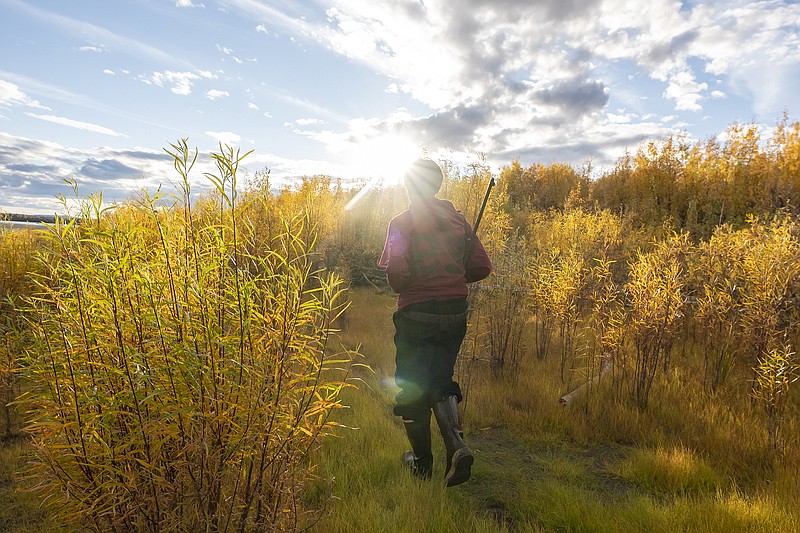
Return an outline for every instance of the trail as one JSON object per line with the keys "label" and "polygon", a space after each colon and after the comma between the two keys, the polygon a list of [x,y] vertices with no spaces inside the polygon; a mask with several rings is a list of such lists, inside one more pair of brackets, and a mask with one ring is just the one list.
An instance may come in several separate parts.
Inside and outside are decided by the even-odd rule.
{"label": "trail", "polygon": [[[493,516],[498,525],[513,531],[517,522],[521,517],[526,524],[536,516],[520,516],[520,499],[532,497],[541,499],[548,492],[562,492],[566,495],[578,493],[584,499],[601,501],[609,505],[616,505],[645,494],[641,489],[610,473],[607,468],[625,457],[627,451],[622,448],[607,446],[582,447],[564,442],[539,443],[521,441],[502,429],[491,429],[468,434],[467,441],[476,458],[472,479],[463,486],[463,490],[481,504],[485,512]],[[535,504],[533,510],[548,511]],[[567,506],[571,502],[561,502]]]}

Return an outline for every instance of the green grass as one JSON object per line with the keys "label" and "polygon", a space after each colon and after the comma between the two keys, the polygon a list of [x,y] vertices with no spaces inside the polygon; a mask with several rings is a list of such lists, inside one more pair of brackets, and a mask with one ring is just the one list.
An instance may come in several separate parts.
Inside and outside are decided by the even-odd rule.
{"label": "green grass", "polygon": [[15,533],[38,533],[56,531],[63,531],[51,517],[36,494],[22,490],[16,474],[24,466],[30,446],[24,438],[14,438],[3,442],[0,446],[0,532]]}
{"label": "green grass", "polygon": [[[391,414],[393,392],[392,297],[369,290],[355,290],[340,341],[349,348],[359,344],[369,368],[357,367],[358,388],[347,389],[342,399],[347,408],[335,411],[338,437],[325,441],[312,458],[319,463],[317,478],[306,490],[304,524],[311,532],[330,533],[359,531],[392,532],[630,532],[787,533],[800,530],[800,492],[795,455],[788,454],[782,461],[767,462],[767,454],[759,454],[761,428],[752,426],[746,406],[710,397],[680,386],[681,375],[655,391],[648,411],[643,412],[623,402],[608,402],[598,393],[564,409],[556,404],[563,388],[549,363],[530,362],[516,381],[490,378],[478,371],[472,381],[464,424],[467,440],[476,457],[472,478],[462,486],[447,488],[442,484],[444,447],[435,439],[436,468],[432,482],[419,482],[404,469],[399,458],[408,445],[399,420]],[[34,494],[16,491],[12,471],[23,465],[26,442],[18,438],[0,447],[0,531],[20,532],[57,530]],[[789,422],[789,434],[796,432],[795,422]]]}
{"label": "green grass", "polygon": [[[757,454],[760,433],[745,418],[732,416],[732,408],[676,385],[656,389],[647,413],[625,403],[608,403],[598,393],[566,409],[558,406],[557,399],[563,392],[554,367],[531,361],[514,381],[473,375],[464,424],[467,441],[476,457],[472,478],[463,485],[447,489],[441,482],[444,448],[435,440],[436,463],[433,482],[419,482],[403,469],[399,458],[408,444],[399,422],[391,413],[393,357],[391,314],[394,303],[392,297],[360,289],[352,293],[353,302],[343,336],[345,344],[358,339],[366,361],[375,371],[362,373],[363,384],[343,397],[349,408],[336,413],[341,424],[358,429],[340,429],[341,438],[325,443],[316,458],[320,461],[319,479],[312,485],[307,501],[310,507],[325,508],[312,530],[325,533],[350,531],[437,532],[567,531],[572,532],[787,532],[800,530],[800,516],[795,505],[798,488],[790,462],[743,466],[736,461],[736,438],[749,435],[745,457],[766,461],[766,456]],[[713,445],[731,448],[713,453],[702,452],[706,437]],[[709,422],[722,423],[720,427],[707,426]]]}

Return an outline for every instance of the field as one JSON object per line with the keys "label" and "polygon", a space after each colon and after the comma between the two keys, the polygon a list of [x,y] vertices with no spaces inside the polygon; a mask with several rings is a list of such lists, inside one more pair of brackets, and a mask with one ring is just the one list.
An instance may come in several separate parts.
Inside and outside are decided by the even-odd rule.
{"label": "field", "polygon": [[[647,414],[596,398],[561,407],[558,365],[534,362],[512,381],[473,378],[465,404],[465,437],[477,456],[472,479],[463,486],[447,489],[435,480],[442,472],[443,445],[436,443],[437,462],[434,481],[423,484],[404,471],[399,459],[407,444],[400,422],[391,415],[393,358],[391,315],[395,300],[370,288],[354,290],[341,342],[360,345],[367,367],[358,371],[362,384],[344,394],[341,402],[349,407],[336,412],[337,433],[313,454],[320,467],[304,498],[307,524],[314,531],[476,531],[664,531],[796,531],[800,525],[800,516],[794,503],[800,495],[800,484],[795,476],[794,456],[777,463],[737,445],[740,428],[732,427],[732,409],[696,391],[690,394],[677,383],[651,404]],[[41,510],[34,495],[13,491],[12,465],[20,466],[28,446],[22,438],[5,443],[0,493],[3,512],[0,529],[13,532],[54,530],[54,520]],[[720,450],[703,450],[713,442]]]}
{"label": "field", "polygon": [[[271,191],[268,172],[258,173],[242,186],[238,163],[247,156],[227,147],[212,156],[219,173],[207,176],[215,192],[197,199],[190,186],[195,153],[182,141],[170,146],[180,187],[176,194],[143,195],[116,206],[104,206],[101,195],[78,200],[78,211],[40,231],[0,228],[0,392],[4,398],[0,420],[0,531],[195,531],[800,531],[800,415],[800,359],[800,223],[793,199],[800,194],[800,124],[783,121],[776,144],[763,151],[747,127],[732,126],[727,145],[648,143],[597,181],[562,164],[504,168],[484,217],[480,236],[495,265],[492,276],[471,287],[470,327],[457,364],[466,439],[477,457],[471,480],[448,490],[441,484],[443,446],[437,441],[433,481],[422,483],[403,470],[400,458],[407,445],[399,419],[393,416],[393,299],[375,265],[389,218],[406,207],[399,188],[374,189],[346,208],[354,193],[326,177],[306,178],[294,189]],[[442,194],[473,221],[491,172],[482,166],[459,170],[447,164]]]}
{"label": "field", "polygon": [[[597,397],[563,407],[558,402],[562,389],[558,380],[558,365],[532,362],[515,380],[479,380],[468,389],[465,422],[466,440],[477,456],[472,479],[463,486],[447,489],[440,482],[421,483],[404,471],[399,459],[407,444],[401,425],[391,416],[392,364],[391,323],[392,299],[368,290],[354,293],[349,324],[371,324],[370,331],[358,335],[366,361],[375,371],[364,374],[365,385],[347,393],[345,402],[351,406],[337,418],[350,429],[339,429],[340,438],[326,444],[320,451],[320,477],[311,494],[314,505],[327,507],[313,531],[616,531],[797,531],[800,518],[794,503],[800,495],[800,485],[794,475],[796,456],[779,465],[740,445],[740,438],[763,440],[745,428],[736,427],[732,408],[717,398],[703,398],[701,391],[687,391],[685,383],[675,383],[652,401],[647,414]],[[437,460],[440,474],[444,451],[439,442]]]}

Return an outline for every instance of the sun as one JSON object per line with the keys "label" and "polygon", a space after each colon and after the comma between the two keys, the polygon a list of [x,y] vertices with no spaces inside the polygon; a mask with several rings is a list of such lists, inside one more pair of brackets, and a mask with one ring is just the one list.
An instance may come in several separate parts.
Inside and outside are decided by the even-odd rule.
{"label": "sun", "polygon": [[353,166],[356,175],[372,180],[376,180],[376,185],[392,186],[401,183],[404,173],[414,160],[422,156],[422,148],[410,139],[401,135],[391,134],[381,136],[359,143]]}

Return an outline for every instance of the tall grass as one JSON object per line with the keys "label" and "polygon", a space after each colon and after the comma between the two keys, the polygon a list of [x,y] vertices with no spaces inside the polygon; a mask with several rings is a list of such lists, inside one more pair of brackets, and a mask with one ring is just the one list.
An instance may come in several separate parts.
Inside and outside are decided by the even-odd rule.
{"label": "tall grass", "polygon": [[[342,393],[349,408],[335,412],[336,420],[350,428],[319,449],[320,476],[307,495],[309,504],[325,509],[321,519],[311,525],[312,531],[324,533],[359,530],[400,532],[437,531],[498,532],[509,531],[604,531],[612,532],[733,531],[792,532],[800,525],[800,517],[792,506],[800,488],[793,474],[796,458],[784,464],[772,463],[765,447],[764,434],[752,423],[758,412],[745,395],[734,395],[726,389],[711,397],[695,372],[682,372],[682,365],[673,364],[668,373],[658,375],[646,411],[614,393],[611,382],[601,381],[593,394],[581,397],[564,409],[557,401],[563,389],[559,379],[560,363],[555,357],[541,361],[532,356],[521,360],[515,376],[494,373],[489,359],[473,363],[464,422],[465,438],[477,456],[472,479],[457,489],[435,482],[441,470],[442,445],[434,438],[435,469],[433,482],[423,484],[404,469],[399,458],[407,445],[401,423],[391,414],[393,357],[391,314],[394,304],[392,297],[364,289],[351,292],[352,302],[343,341],[358,346],[372,369],[358,372],[365,385]],[[702,371],[702,355],[692,353],[697,370]],[[739,382],[741,373],[733,372],[730,383]],[[584,411],[582,402],[592,402],[592,408]]]}
{"label": "tall grass", "polygon": [[184,140],[170,150],[184,190],[173,199],[145,196],[116,210],[104,206],[100,195],[83,202],[78,219],[56,221],[47,234],[38,294],[29,300],[36,313],[30,324],[36,340],[25,362],[33,387],[19,400],[27,412],[35,457],[26,474],[37,483],[35,487],[65,522],[97,531],[254,531],[294,529],[303,512],[296,497],[314,471],[307,455],[330,430],[329,412],[338,405],[350,357],[331,348],[332,322],[344,307],[343,288],[335,276],[312,269],[310,230],[297,219],[285,219],[263,255],[252,255],[254,232],[239,217],[237,173],[241,155],[226,146],[213,156],[218,172],[207,176],[217,189],[211,199],[192,206],[189,175],[195,158]]}

